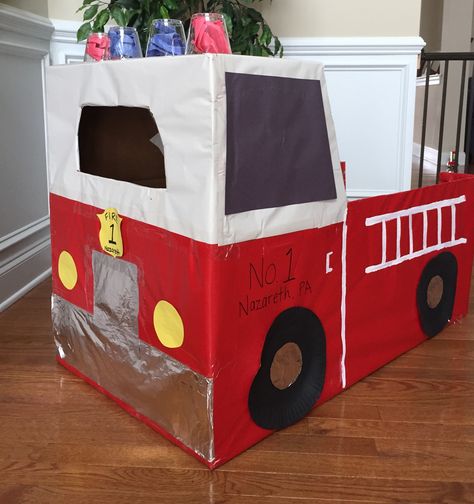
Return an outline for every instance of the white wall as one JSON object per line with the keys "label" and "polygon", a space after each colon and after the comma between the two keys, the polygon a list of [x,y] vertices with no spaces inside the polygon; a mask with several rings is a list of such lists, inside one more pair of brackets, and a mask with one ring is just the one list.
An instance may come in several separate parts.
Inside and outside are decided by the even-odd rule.
{"label": "white wall", "polygon": [[[423,0],[421,26],[421,34],[427,43],[427,51],[460,52],[471,52],[471,38],[473,30],[474,0]],[[455,148],[457,127],[462,63],[453,61],[449,65],[445,120],[442,153],[442,164],[446,163],[449,156],[449,151]],[[444,67],[441,63],[441,78],[439,84],[430,86],[429,93],[426,136],[426,145],[429,149],[425,154],[430,159],[436,162],[439,139],[439,131]],[[421,131],[425,89],[424,85],[418,87],[416,97],[415,134],[414,140],[415,144],[421,144]],[[464,113],[462,118],[460,151],[462,151],[462,132],[464,128]],[[464,104],[466,103],[467,87],[465,87]],[[467,75],[472,75],[468,67]],[[463,157],[461,154],[460,159],[462,164]]]}
{"label": "white wall", "polygon": [[[452,51],[469,52],[471,47],[472,22],[473,16],[474,0],[445,0],[443,11],[442,44],[441,51]],[[445,126],[445,139],[443,151],[448,151],[455,147],[455,142],[457,127],[459,100],[459,96],[461,77],[461,63],[451,62],[449,70],[449,85],[447,90]]]}
{"label": "white wall", "polygon": [[425,40],[426,44],[425,50],[429,52],[437,51],[441,50],[442,21],[443,19],[443,0],[422,0],[420,20],[420,36]]}
{"label": "white wall", "polygon": [[82,20],[82,12],[76,13],[77,9],[82,5],[82,0],[47,0],[48,4],[48,10],[50,19],[75,20],[77,21]]}
{"label": "white wall", "polygon": [[[334,1],[324,0],[264,0],[261,5],[257,2],[252,6],[260,8],[276,34],[282,37],[311,37],[340,36],[344,37],[355,36],[415,36],[419,35],[421,0],[340,0]],[[81,13],[74,13],[82,4],[82,0],[48,0],[49,17],[53,19],[72,20],[82,20]]]}
{"label": "white wall", "polygon": [[20,9],[25,10],[30,12],[44,17],[48,17],[48,0],[2,0],[3,3],[10,6]]}
{"label": "white wall", "polygon": [[421,0],[339,0],[335,1],[323,0],[264,0],[262,11],[265,17],[276,34],[282,37],[327,37],[412,36],[419,35]]}
{"label": "white wall", "polygon": [[46,165],[43,80],[44,67],[53,28],[48,19],[0,4],[0,172],[1,176],[0,193],[2,216],[0,223],[0,311],[49,274],[50,267],[48,198]]}

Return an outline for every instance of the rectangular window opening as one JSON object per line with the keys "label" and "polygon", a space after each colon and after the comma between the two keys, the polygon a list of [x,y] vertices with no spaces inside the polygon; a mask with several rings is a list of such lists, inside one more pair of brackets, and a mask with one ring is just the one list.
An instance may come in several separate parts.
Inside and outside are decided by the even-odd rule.
{"label": "rectangular window opening", "polygon": [[166,180],[164,150],[159,148],[159,131],[151,111],[147,108],[119,106],[83,106],[78,131],[79,159],[81,172],[153,188],[166,188]]}

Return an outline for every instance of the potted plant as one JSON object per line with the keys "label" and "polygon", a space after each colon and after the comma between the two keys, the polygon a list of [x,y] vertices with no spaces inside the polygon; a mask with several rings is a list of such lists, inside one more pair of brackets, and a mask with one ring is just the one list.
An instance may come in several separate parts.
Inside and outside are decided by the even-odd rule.
{"label": "potted plant", "polygon": [[224,16],[232,47],[234,53],[259,56],[282,56],[283,48],[278,38],[274,36],[271,29],[264,19],[261,13],[249,5],[263,0],[108,0],[83,0],[83,4],[79,9],[83,14],[84,23],[80,27],[77,33],[77,41],[85,40],[90,32],[102,32],[107,22],[112,19],[120,26],[131,26],[137,29],[143,50],[147,42],[149,27],[152,20],[158,18],[170,18],[181,19],[187,29],[192,15],[197,12],[218,12]]}

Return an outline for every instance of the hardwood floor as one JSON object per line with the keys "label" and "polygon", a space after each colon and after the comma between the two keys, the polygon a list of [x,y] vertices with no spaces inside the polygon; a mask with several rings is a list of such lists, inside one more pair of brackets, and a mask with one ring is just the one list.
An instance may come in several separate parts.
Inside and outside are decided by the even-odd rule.
{"label": "hardwood floor", "polygon": [[[437,165],[426,158],[424,161],[423,176],[423,180],[422,187],[433,185],[436,183],[436,177]],[[411,188],[413,189],[418,188],[419,178],[419,172],[420,158],[416,156],[413,156],[412,161],[412,171]],[[463,172],[464,168],[463,165],[459,167],[460,172]],[[442,171],[445,171],[445,166],[443,164]]]}
{"label": "hardwood floor", "polygon": [[406,354],[321,407],[299,423],[270,437],[216,471],[212,472],[141,423],[131,417],[111,401],[55,363],[55,350],[50,332],[50,282],[46,281],[0,316],[0,504],[76,504],[193,503],[266,504],[339,503],[352,504],[417,503],[474,503],[474,303],[471,295],[471,314],[460,323],[448,328],[440,335]]}

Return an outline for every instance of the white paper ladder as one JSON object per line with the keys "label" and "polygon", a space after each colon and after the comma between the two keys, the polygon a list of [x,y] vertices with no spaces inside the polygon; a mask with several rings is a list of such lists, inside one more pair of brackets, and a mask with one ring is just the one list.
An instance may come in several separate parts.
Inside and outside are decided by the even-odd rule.
{"label": "white paper ladder", "polygon": [[[400,264],[405,261],[420,257],[431,252],[466,243],[466,238],[456,238],[456,206],[466,201],[465,195],[459,197],[435,202],[423,205],[416,206],[403,210],[371,217],[367,218],[365,224],[367,227],[379,224],[382,226],[382,257],[380,263],[369,266],[365,269],[365,273],[370,273],[394,266]],[[387,223],[391,221],[396,221],[396,257],[391,259],[387,257]],[[415,250],[413,236],[413,215],[423,215],[423,235],[422,248]],[[433,245],[428,246],[427,242],[428,232],[428,212],[437,212],[437,243]],[[442,209],[450,206],[451,228],[450,238],[446,241],[442,241],[442,234],[443,216]],[[406,225],[401,225],[408,220],[409,246],[409,252],[403,255],[401,254],[400,245],[402,232],[406,231]]]}

